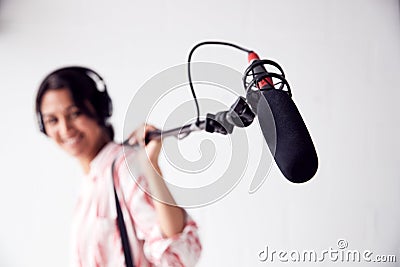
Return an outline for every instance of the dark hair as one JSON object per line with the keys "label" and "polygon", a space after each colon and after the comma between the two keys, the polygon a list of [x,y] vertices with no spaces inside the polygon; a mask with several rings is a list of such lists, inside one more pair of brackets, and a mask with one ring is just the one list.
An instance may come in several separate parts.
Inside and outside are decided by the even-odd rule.
{"label": "dark hair", "polygon": [[[47,91],[51,90],[68,89],[70,92],[75,105],[86,115],[96,120],[100,126],[104,127],[112,141],[114,138],[114,131],[112,126],[107,121],[112,114],[112,102],[107,92],[106,86],[101,76],[91,69],[73,66],[59,69],[49,74],[43,81],[39,87],[36,99],[36,112],[38,119],[39,127],[42,132],[46,134],[40,108],[43,96]],[[88,102],[93,106],[94,112],[89,109]]]}

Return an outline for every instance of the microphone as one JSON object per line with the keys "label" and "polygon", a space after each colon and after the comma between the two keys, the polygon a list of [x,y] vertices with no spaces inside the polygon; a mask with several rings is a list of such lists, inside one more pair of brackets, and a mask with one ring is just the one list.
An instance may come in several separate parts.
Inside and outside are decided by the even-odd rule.
{"label": "microphone", "polygon": [[[257,115],[262,132],[270,151],[283,175],[290,181],[294,183],[303,183],[309,181],[315,174],[318,168],[318,157],[312,140],[305,124],[296,106],[291,97],[290,87],[285,77],[283,70],[278,63],[270,60],[260,60],[257,54],[252,51],[230,43],[210,41],[200,43],[193,48],[189,54],[188,63],[191,61],[191,56],[196,48],[202,45],[213,44],[230,46],[248,53],[248,59],[250,63],[243,77],[243,82],[246,92],[246,99],[239,98],[229,110],[213,114],[207,114],[206,120],[200,122],[198,102],[194,91],[190,73],[190,63],[188,67],[188,78],[197,111],[197,122],[165,131],[149,132],[145,139],[145,144],[154,139],[169,136],[174,136],[181,139],[187,136],[192,132],[203,130],[224,134],[232,134],[233,126],[246,127],[252,123],[255,114]],[[279,70],[280,74],[267,71],[264,65],[270,65]],[[129,145],[129,139],[122,143]],[[280,81],[274,84],[273,78]],[[248,103],[252,109],[248,108]],[[247,80],[252,77],[251,81]]]}
{"label": "microphone", "polygon": [[[248,57],[250,64],[246,71],[246,74],[252,73],[253,79],[251,83],[246,85],[248,102],[258,116],[260,126],[265,139],[272,154],[279,168],[284,176],[290,181],[294,183],[304,183],[311,179],[316,173],[318,166],[318,159],[314,145],[306,126],[296,106],[291,97],[290,88],[284,76],[282,68],[275,62],[268,60],[260,60],[256,53],[250,52]],[[265,69],[264,64],[273,65],[281,71],[281,74],[270,73]],[[276,89],[271,78],[276,78],[280,80],[280,88]],[[259,90],[254,90],[250,88],[253,84]],[[282,90],[285,84],[289,91]]]}

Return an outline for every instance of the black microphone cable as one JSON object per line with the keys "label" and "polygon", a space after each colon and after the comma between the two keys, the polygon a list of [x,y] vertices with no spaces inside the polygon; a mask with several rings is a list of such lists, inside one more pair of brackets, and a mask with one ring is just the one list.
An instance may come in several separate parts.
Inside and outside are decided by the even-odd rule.
{"label": "black microphone cable", "polygon": [[190,65],[192,56],[195,50],[201,46],[208,45],[220,45],[232,47],[245,52],[247,53],[251,53],[253,51],[231,43],[219,41],[205,41],[199,43],[193,47],[190,51],[188,58],[188,63],[187,67],[188,75],[188,80],[191,91],[192,94],[194,99],[197,113],[196,125],[199,126],[200,122],[200,110],[198,102],[192,81]]}
{"label": "black microphone cable", "polygon": [[[267,79],[265,79],[267,83],[271,83],[269,79],[273,77],[278,79],[279,81],[273,84],[269,84],[273,87],[280,85],[278,89],[281,90],[285,84],[290,98],[292,96],[289,84],[285,79],[285,75],[282,69],[279,64],[271,60],[257,60],[257,62],[253,62],[246,70],[243,79],[244,84],[246,93],[250,88],[254,81],[250,82],[248,80],[249,76],[255,77],[261,73],[254,73],[254,67],[266,64],[271,65],[277,68],[280,72],[280,74],[273,73],[269,73]],[[187,69],[188,80],[190,88],[195,104],[197,115],[196,121],[195,123],[197,127],[200,123],[200,110],[199,105],[192,80],[191,71],[191,62],[194,51],[201,46],[208,45],[219,45],[232,47],[247,53],[249,54],[254,53],[253,50],[248,49],[232,43],[220,41],[205,41],[197,44],[191,49],[188,56]]]}

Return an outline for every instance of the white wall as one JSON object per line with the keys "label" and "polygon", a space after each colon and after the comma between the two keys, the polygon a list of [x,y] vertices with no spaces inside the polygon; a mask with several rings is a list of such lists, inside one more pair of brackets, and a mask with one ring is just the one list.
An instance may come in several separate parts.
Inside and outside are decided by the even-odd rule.
{"label": "white wall", "polygon": [[[199,266],[266,266],[269,262],[260,262],[257,255],[267,244],[270,249],[322,251],[330,247],[337,248],[336,241],[341,238],[348,240],[350,249],[370,250],[377,254],[395,255],[400,262],[400,197],[399,152],[400,147],[399,106],[400,33],[399,1],[390,0],[312,1],[102,1],[2,0],[0,4],[0,71],[2,163],[0,195],[1,224],[0,231],[0,266],[66,266],[68,261],[68,228],[80,175],[79,166],[37,131],[33,110],[34,98],[38,84],[45,74],[59,66],[74,64],[90,66],[99,71],[107,82],[115,107],[113,120],[119,141],[121,140],[125,112],[136,91],[151,77],[166,68],[185,62],[189,49],[199,41],[213,39],[230,41],[254,49],[263,57],[277,60],[285,69],[293,90],[294,99],[307,124],[317,148],[320,161],[318,173],[310,182],[300,185],[289,184],[274,165],[267,180],[255,194],[248,194],[251,175],[246,175],[237,187],[223,199],[213,204],[189,210],[198,221],[204,250]],[[221,63],[242,72],[246,66],[246,56],[228,48],[210,47],[199,50],[194,56],[197,60]],[[321,266],[336,266],[345,264],[326,260]],[[371,263],[367,266],[400,266],[395,264]],[[309,263],[299,263],[295,266],[309,266]]]}

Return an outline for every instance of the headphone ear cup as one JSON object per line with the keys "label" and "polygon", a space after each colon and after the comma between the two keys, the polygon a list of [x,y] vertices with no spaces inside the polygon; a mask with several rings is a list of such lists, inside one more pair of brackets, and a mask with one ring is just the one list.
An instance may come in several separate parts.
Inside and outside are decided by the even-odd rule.
{"label": "headphone ear cup", "polygon": [[104,119],[111,117],[113,109],[112,105],[112,101],[107,91],[107,87],[102,77],[96,72],[94,70],[83,67],[74,67],[78,70],[83,73],[90,78],[91,78],[96,85],[98,94],[98,100],[101,106],[100,105],[99,111],[103,116]]}
{"label": "headphone ear cup", "polygon": [[108,101],[108,117],[111,117],[113,113],[113,107],[111,99],[108,95],[107,93]]}
{"label": "headphone ear cup", "polygon": [[41,113],[39,113],[41,112],[37,113],[37,117],[39,129],[41,132],[47,135],[46,131],[45,130],[43,119]]}
{"label": "headphone ear cup", "polygon": [[111,99],[109,95],[108,94],[107,90],[105,89],[101,94],[103,106],[103,113],[106,118],[110,117],[112,116],[113,108]]}

